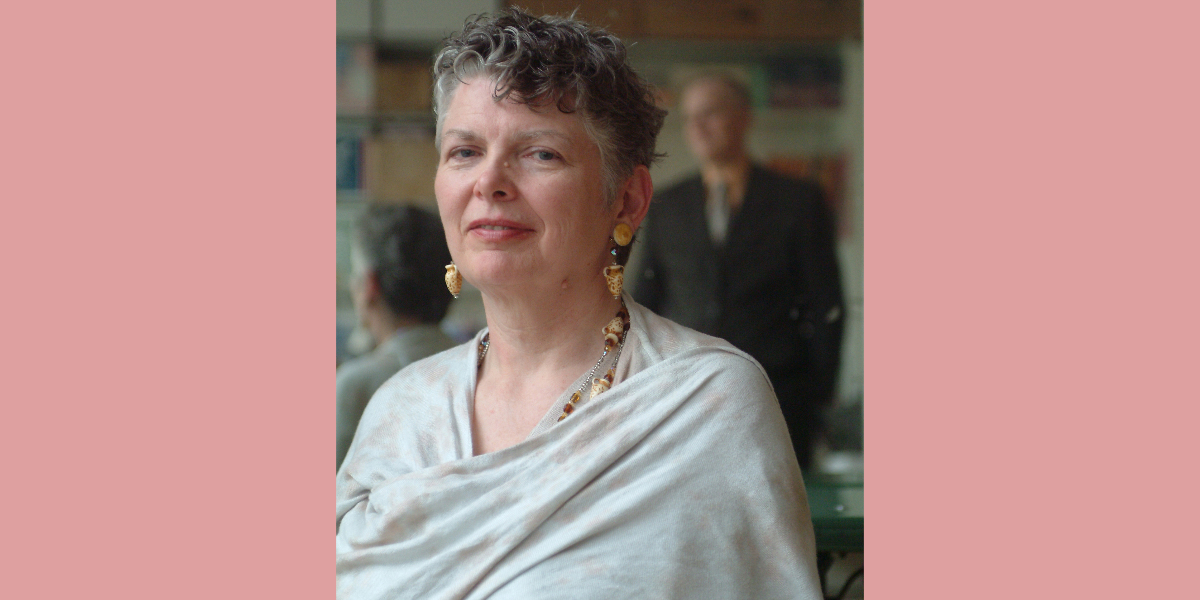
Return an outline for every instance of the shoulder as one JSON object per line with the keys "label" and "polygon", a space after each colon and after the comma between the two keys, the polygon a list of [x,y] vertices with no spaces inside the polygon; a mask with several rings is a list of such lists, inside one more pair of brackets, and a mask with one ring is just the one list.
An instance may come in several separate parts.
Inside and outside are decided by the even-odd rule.
{"label": "shoulder", "polygon": [[795,177],[765,168],[760,165],[752,166],[750,186],[754,194],[771,203],[773,212],[778,216],[789,214],[799,219],[803,224],[817,218],[824,219],[829,217],[829,208],[825,200],[825,193],[822,187],[812,179]]}
{"label": "shoulder", "polygon": [[453,411],[454,403],[470,385],[471,377],[470,365],[474,364],[472,343],[466,343],[416,361],[395,373],[380,386],[365,411],[360,429],[367,433],[389,436],[397,434],[400,428],[438,426],[437,421]]}
{"label": "shoulder", "polygon": [[346,385],[360,378],[365,371],[369,369],[370,362],[370,355],[360,356],[347,360],[338,366],[336,373],[336,381],[339,386]]}
{"label": "shoulder", "polygon": [[745,468],[749,461],[755,463],[762,477],[773,480],[799,474],[789,434],[773,387],[763,368],[754,358],[722,339],[700,333],[661,317],[639,306],[630,306],[631,324],[642,328],[637,354],[643,362],[641,370],[627,382],[641,387],[646,397],[679,399],[669,419],[675,423],[674,430],[695,433],[716,430],[701,452],[711,461],[732,461],[727,465],[730,469]]}
{"label": "shoulder", "polygon": [[424,357],[407,365],[386,380],[379,389],[380,404],[412,402],[416,399],[427,399],[433,395],[426,393],[429,389],[438,389],[459,384],[469,376],[465,365],[470,364],[470,358],[466,355],[472,352],[473,342],[468,342]]}
{"label": "shoulder", "polygon": [[665,318],[636,303],[627,300],[631,315],[631,326],[636,328],[640,341],[640,351],[644,356],[641,368],[649,368],[658,364],[679,362],[688,365],[689,370],[702,373],[707,377],[737,382],[747,388],[754,388],[774,395],[765,371],[756,360],[724,339],[705,334]]}
{"label": "shoulder", "polygon": [[348,394],[358,393],[368,388],[372,391],[391,375],[400,367],[392,357],[383,353],[373,352],[344,362],[337,370],[335,384],[339,397]]}
{"label": "shoulder", "polygon": [[457,344],[436,325],[432,324],[421,324],[399,334],[392,341],[390,351],[395,355],[401,366],[405,366],[419,361],[425,358],[456,346]]}
{"label": "shoulder", "polygon": [[820,185],[811,179],[795,177],[765,168],[759,165],[753,165],[751,173],[751,186],[774,197],[788,201],[788,205],[806,207],[823,203],[824,193]]}
{"label": "shoulder", "polygon": [[703,334],[659,316],[639,306],[637,310],[642,322],[643,336],[641,343],[647,353],[645,379],[652,389],[666,394],[679,393],[688,398],[679,408],[673,417],[687,422],[683,430],[692,431],[719,423],[720,439],[712,444],[728,449],[728,456],[746,459],[755,454],[763,457],[765,469],[781,472],[797,469],[795,454],[791,450],[791,442],[775,391],[764,369],[756,359],[723,339]]}
{"label": "shoulder", "polygon": [[389,474],[407,471],[454,456],[459,449],[457,442],[469,391],[473,383],[474,346],[469,342],[410,364],[383,383],[371,398],[364,411],[344,466],[360,481],[377,481]]}

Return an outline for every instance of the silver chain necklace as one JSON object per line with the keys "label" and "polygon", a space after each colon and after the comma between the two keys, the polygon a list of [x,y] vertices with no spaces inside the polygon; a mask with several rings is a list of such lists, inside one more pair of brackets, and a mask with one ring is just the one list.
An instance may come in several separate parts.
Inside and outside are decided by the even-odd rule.
{"label": "silver chain necklace", "polygon": [[[577,403],[582,397],[583,393],[590,383],[592,388],[590,399],[610,388],[615,377],[615,370],[629,330],[629,313],[622,299],[621,308],[616,315],[603,330],[605,337],[605,345],[601,357],[588,373],[579,389],[572,394],[558,420],[561,421],[573,412]],[[490,331],[479,343],[477,367],[481,367],[490,346]],[[614,354],[612,365],[604,377],[593,379],[596,372],[611,352]]]}

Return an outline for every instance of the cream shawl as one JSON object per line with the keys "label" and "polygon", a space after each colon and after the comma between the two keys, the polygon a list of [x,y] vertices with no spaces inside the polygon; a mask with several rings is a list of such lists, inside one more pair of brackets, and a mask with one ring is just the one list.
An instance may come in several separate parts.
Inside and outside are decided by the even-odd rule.
{"label": "cream shawl", "polygon": [[774,393],[760,365],[722,340],[705,336],[655,315],[626,297],[632,322],[613,387],[557,423],[568,389],[526,441],[500,451],[473,457],[470,419],[476,372],[476,343],[467,343],[407,367],[381,387],[368,406],[337,480],[337,588],[339,598],[354,599],[820,598],[811,524],[801,477]]}

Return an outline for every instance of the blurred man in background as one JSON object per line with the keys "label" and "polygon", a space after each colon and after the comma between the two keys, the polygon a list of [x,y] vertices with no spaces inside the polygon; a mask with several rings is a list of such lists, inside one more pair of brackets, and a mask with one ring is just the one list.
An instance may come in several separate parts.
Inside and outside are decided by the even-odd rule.
{"label": "blurred man in background", "polygon": [[814,448],[822,428],[821,411],[832,401],[840,357],[844,312],[841,284],[836,258],[834,219],[816,183],[788,178],[751,163],[744,141],[751,122],[750,94],[744,85],[728,75],[710,74],[691,81],[681,96],[686,138],[700,165],[700,172],[657,194],[649,213],[642,267],[636,281],[635,298],[652,310],[679,323],[725,339],[756,358],[766,370],[780,402],[802,470],[812,468]]}
{"label": "blurred man in background", "polygon": [[439,216],[413,207],[382,205],[370,205],[356,223],[352,241],[350,290],[359,321],[377,344],[373,351],[341,364],[336,379],[337,431],[336,464],[340,468],[363,412],[372,395],[391,376],[408,364],[456,345],[437,325],[446,314],[452,297],[444,285],[444,265],[451,262]]}

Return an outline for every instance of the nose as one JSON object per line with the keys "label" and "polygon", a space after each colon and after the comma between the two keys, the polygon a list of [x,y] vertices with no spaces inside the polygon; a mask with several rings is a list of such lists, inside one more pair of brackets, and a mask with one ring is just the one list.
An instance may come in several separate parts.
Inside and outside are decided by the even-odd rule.
{"label": "nose", "polygon": [[507,201],[515,198],[515,186],[512,179],[509,163],[506,159],[496,158],[486,161],[481,167],[482,171],[477,179],[475,193],[480,198],[491,201]]}

